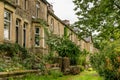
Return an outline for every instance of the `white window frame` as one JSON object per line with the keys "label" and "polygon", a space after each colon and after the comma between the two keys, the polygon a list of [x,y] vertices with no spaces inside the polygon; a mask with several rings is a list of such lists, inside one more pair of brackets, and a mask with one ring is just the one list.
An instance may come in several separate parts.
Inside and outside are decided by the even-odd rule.
{"label": "white window frame", "polygon": [[[11,29],[12,23],[12,13],[10,11],[6,10],[4,12],[4,39],[6,40],[10,40]],[[9,18],[7,19],[5,19],[5,14],[7,17],[6,13],[10,14],[9,15]],[[5,28],[5,22],[6,24],[6,25],[9,24],[9,26],[6,26],[6,31]]]}

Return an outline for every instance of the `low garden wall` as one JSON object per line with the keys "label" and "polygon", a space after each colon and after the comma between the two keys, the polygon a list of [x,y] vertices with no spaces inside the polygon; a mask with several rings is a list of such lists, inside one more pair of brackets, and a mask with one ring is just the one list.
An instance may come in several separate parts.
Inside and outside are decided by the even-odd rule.
{"label": "low garden wall", "polygon": [[20,70],[22,71],[18,71],[6,72],[0,72],[0,78],[4,78],[11,77],[18,76],[31,73],[41,73],[41,71],[39,70]]}

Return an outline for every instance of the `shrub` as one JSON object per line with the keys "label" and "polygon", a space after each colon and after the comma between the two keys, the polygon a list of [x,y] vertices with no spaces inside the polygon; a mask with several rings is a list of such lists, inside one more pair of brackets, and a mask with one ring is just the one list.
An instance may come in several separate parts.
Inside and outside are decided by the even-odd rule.
{"label": "shrub", "polygon": [[5,44],[0,44],[0,50],[1,54],[3,51],[5,53],[6,51],[6,55],[10,57],[13,57],[17,54],[22,54],[20,55],[22,58],[26,58],[28,54],[28,52],[25,48],[20,46],[21,45],[9,43],[3,43]]}
{"label": "shrub", "polygon": [[70,59],[70,61],[72,65],[76,65],[77,64],[77,60],[78,60],[81,53],[81,52],[78,46],[73,42],[67,38],[65,37],[59,37],[54,35],[50,37],[49,38],[47,41],[48,46],[49,44],[50,49],[55,51],[60,55],[58,56],[65,57],[69,57]]}
{"label": "shrub", "polygon": [[84,66],[85,68],[86,64],[87,66],[89,62],[87,61],[86,60],[87,55],[88,57],[89,52],[84,49],[82,52],[82,53],[79,58],[78,61],[78,65]]}
{"label": "shrub", "polygon": [[94,69],[96,69],[99,74],[104,77],[105,77],[105,80],[120,80],[120,41],[113,41],[115,42],[110,42],[109,44],[109,41],[107,45],[103,45],[105,46],[103,50],[98,53],[96,53],[92,55],[91,56],[90,60],[92,65]]}
{"label": "shrub", "polygon": [[84,66],[79,65],[80,69],[80,73],[81,72],[85,70]]}
{"label": "shrub", "polygon": [[50,69],[49,74],[55,79],[59,77],[62,77],[63,75],[63,73],[61,71],[57,70],[51,70]]}
{"label": "shrub", "polygon": [[[0,63],[0,71],[5,71],[9,70],[10,71],[17,70],[17,68],[24,69],[24,68],[27,69],[39,69],[43,71],[44,71],[44,64],[42,60],[34,54],[28,52],[26,48],[19,46],[21,45],[9,43],[3,43],[5,44],[0,44],[0,54],[3,56],[0,56],[1,60],[0,61],[1,65]],[[4,62],[4,57],[6,57],[6,56],[10,58],[9,62],[4,63],[5,61]]]}
{"label": "shrub", "polygon": [[45,63],[51,63],[52,64],[54,60],[54,56],[53,52],[51,52],[49,53],[42,56],[44,57],[42,57]]}

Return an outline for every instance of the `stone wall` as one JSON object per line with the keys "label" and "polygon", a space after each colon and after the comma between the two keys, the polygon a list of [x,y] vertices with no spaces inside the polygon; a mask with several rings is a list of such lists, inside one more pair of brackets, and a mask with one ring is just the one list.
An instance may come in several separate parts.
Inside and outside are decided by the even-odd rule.
{"label": "stone wall", "polygon": [[0,43],[2,43],[4,39],[4,35],[3,37],[4,33],[4,26],[3,28],[4,24],[4,3],[2,2],[0,2]]}
{"label": "stone wall", "polygon": [[64,34],[64,27],[66,26],[55,14],[50,12],[49,10],[48,12],[48,20],[49,30],[51,30],[51,20],[52,18],[54,22],[53,26],[53,30],[52,33],[58,35],[62,37]]}

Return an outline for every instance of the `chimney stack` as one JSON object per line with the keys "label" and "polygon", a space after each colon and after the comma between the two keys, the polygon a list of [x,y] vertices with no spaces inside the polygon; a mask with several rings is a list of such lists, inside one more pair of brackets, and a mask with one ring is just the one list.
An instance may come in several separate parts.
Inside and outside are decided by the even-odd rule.
{"label": "chimney stack", "polygon": [[63,20],[63,24],[64,23],[69,26],[70,26],[70,21],[68,20]]}
{"label": "chimney stack", "polygon": [[53,6],[52,4],[48,4],[48,10],[52,13],[54,13]]}

